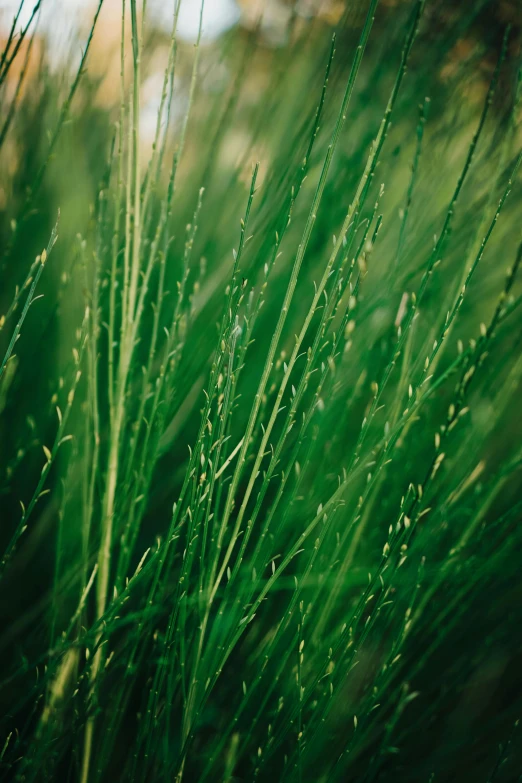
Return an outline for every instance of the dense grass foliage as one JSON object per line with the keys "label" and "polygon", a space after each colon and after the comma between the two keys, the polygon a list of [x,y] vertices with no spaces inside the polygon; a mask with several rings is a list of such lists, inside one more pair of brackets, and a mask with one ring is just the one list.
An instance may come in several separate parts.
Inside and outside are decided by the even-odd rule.
{"label": "dense grass foliage", "polygon": [[[166,36],[137,0],[122,3],[117,52],[103,45],[103,33],[114,28],[100,0],[87,36],[57,61],[39,28],[40,3],[24,29],[15,19],[0,56],[0,254],[0,581],[0,777],[7,781],[284,781],[330,783],[337,781],[515,781],[521,779],[521,521],[522,240],[520,163],[522,151],[521,30],[518,3],[362,0],[303,15],[304,4],[289,3],[276,39],[263,18],[209,43],[199,34],[194,46],[176,35],[180,2],[172,2],[172,33]],[[151,103],[158,120],[144,123]]]}

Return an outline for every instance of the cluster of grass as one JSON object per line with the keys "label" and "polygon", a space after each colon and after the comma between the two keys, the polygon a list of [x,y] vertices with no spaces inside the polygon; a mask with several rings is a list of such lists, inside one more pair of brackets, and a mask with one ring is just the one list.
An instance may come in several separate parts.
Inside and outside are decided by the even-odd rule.
{"label": "cluster of grass", "polygon": [[[1,57],[2,289],[0,396],[1,589],[0,772],[2,780],[124,781],[516,781],[520,772],[521,527],[519,394],[522,285],[520,29],[500,26],[491,2],[454,6],[430,0],[380,6],[375,0],[348,7],[335,34],[321,20],[304,20],[292,4],[284,48],[265,47],[261,29],[231,32],[217,45],[184,45],[175,35],[180,3],[175,1],[154,138],[144,162],[142,87],[160,42],[138,0],[122,2],[120,107],[100,106],[88,59],[104,18],[101,0],[78,65],[51,71],[43,54],[35,77],[28,76],[40,5],[21,34],[15,21]],[[458,52],[463,40],[472,42],[465,61]]]}

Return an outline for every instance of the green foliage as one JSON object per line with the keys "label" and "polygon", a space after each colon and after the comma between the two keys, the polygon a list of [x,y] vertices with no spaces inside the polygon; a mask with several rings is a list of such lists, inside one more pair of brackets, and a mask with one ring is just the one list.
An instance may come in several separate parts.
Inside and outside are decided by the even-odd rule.
{"label": "green foliage", "polygon": [[[379,6],[378,0],[347,8],[334,37],[322,19],[304,20],[292,4],[284,47],[268,47],[261,30],[233,30],[217,43],[182,44],[175,34],[180,3],[174,3],[172,35],[167,42],[132,0],[122,13],[120,106],[101,104],[88,59],[104,20],[101,1],[78,63],[50,72],[43,54],[35,77],[29,74],[38,10],[21,36],[13,25],[0,64],[4,130],[0,130],[2,289],[0,394],[1,592],[0,772],[3,780],[154,781],[515,781],[520,769],[521,530],[519,393],[521,388],[520,29],[505,27],[488,2],[461,5],[425,0]],[[144,138],[142,85],[158,65],[152,54],[163,46],[165,66],[153,142]]]}

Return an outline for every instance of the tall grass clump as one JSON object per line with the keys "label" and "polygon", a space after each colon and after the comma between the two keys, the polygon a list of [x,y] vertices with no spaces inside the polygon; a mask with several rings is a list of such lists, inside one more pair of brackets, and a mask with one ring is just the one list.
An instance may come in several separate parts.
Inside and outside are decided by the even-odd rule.
{"label": "tall grass clump", "polygon": [[0,55],[0,241],[2,285],[0,300],[1,709],[0,772],[5,781],[311,781],[517,781],[522,767],[521,585],[522,530],[520,393],[522,388],[521,29],[517,3],[365,0],[353,3],[241,4],[241,22],[214,42],[207,39],[205,4],[198,2],[196,39],[188,43],[180,21],[192,0],[172,0],[168,33],[159,23],[154,2],[98,0],[85,37],[57,59],[45,23],[46,3],[36,3],[30,15],[22,0]]}

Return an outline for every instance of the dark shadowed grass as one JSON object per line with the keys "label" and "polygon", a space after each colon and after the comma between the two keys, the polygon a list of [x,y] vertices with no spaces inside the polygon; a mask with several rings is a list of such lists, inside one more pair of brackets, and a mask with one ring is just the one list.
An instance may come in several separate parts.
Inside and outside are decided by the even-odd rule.
{"label": "dark shadowed grass", "polygon": [[[268,47],[262,28],[230,30],[217,44],[184,44],[176,34],[179,3],[173,3],[172,35],[166,40],[134,0],[121,14],[121,104],[104,103],[89,61],[105,22],[101,3],[79,62],[48,72],[45,54],[31,77],[27,47],[41,44],[33,25],[6,40],[0,75],[6,129],[0,136],[3,191],[0,402],[1,602],[1,773],[4,780],[261,781],[515,781],[520,769],[520,471],[521,293],[522,235],[520,227],[520,29],[488,2],[455,7],[445,2],[361,3],[342,14],[334,35],[326,20],[290,13],[285,46]],[[145,84],[161,48],[164,62],[158,119],[150,139],[142,122]]]}

